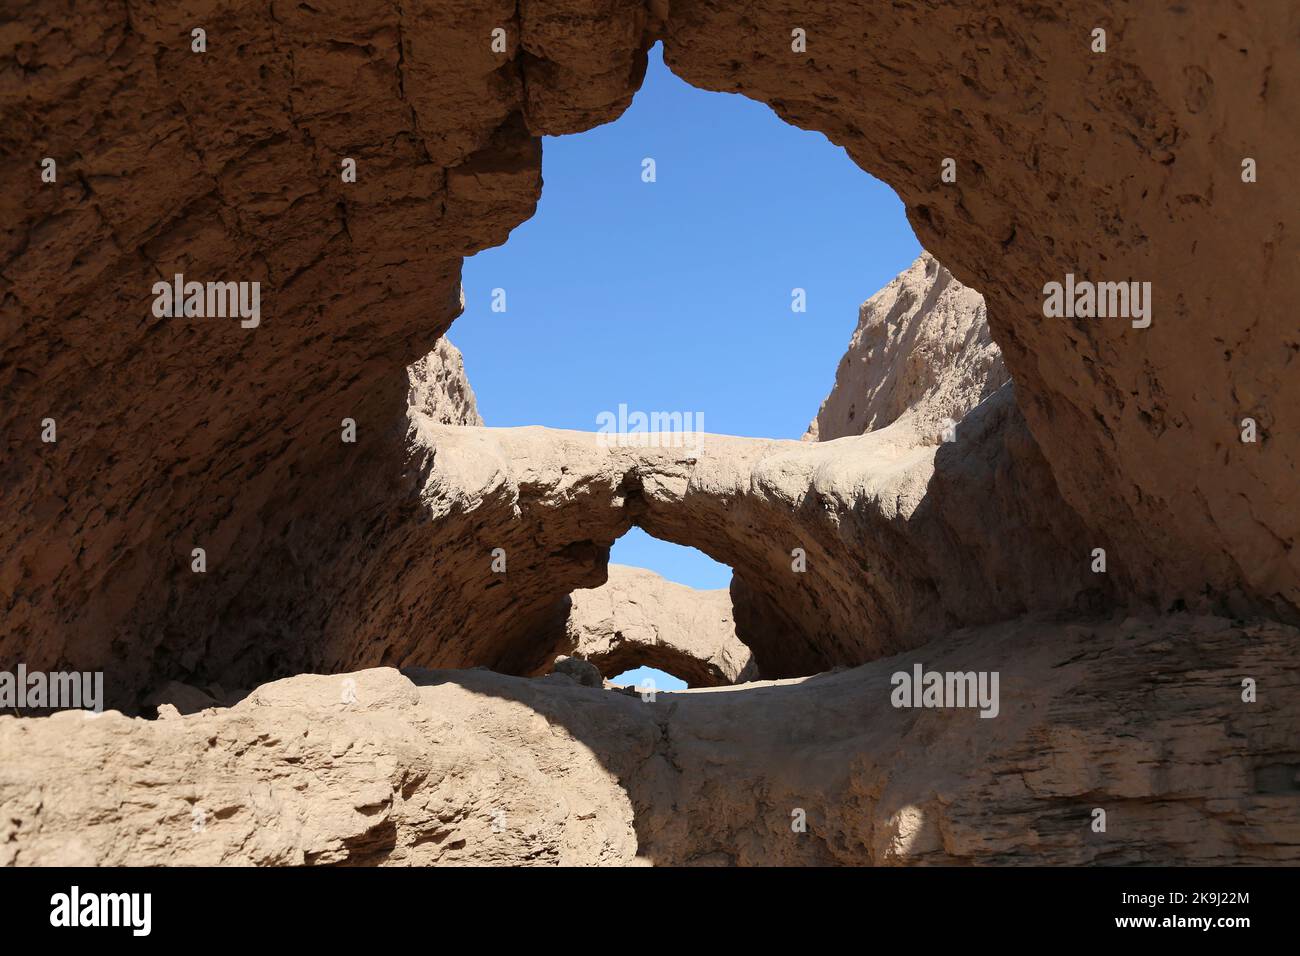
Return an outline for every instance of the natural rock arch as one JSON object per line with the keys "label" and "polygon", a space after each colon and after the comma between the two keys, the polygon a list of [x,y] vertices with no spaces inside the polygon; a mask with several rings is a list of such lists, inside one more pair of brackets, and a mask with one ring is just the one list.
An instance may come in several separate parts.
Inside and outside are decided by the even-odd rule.
{"label": "natural rock arch", "polygon": [[[1092,575],[1073,550],[1082,528],[1060,497],[1016,410],[1010,384],[965,418],[954,443],[921,445],[907,423],[826,443],[705,436],[677,448],[603,442],[598,434],[541,428],[481,428],[439,425],[413,411],[414,446],[426,448],[431,463],[421,493],[427,525],[461,560],[445,563],[437,577],[421,578],[408,606],[395,595],[360,626],[378,643],[348,637],[326,649],[331,670],[361,666],[380,649],[381,663],[462,666],[468,660],[512,673],[540,672],[560,652],[570,590],[603,584],[610,545],[634,524],[665,541],[696,548],[734,569],[731,589],[738,637],[750,648],[764,677],[802,676],[838,665],[852,665],[923,643],[952,627],[994,621],[1036,611],[1089,609],[1113,598],[1104,576]],[[433,642],[401,622],[436,612],[442,615],[441,641]],[[492,572],[488,555],[498,547],[508,558],[505,574]],[[791,550],[803,548],[806,571],[793,571]],[[388,574],[412,556],[394,552]]]}
{"label": "natural rock arch", "polygon": [[[1295,325],[1294,193],[1274,172],[1297,150],[1294,77],[1281,68],[1296,14],[1282,5],[1208,14],[1181,7],[1114,12],[1098,1],[1059,12],[993,2],[925,11],[871,4],[809,11],[791,1],[732,7],[701,0],[590,6],[562,0],[454,10],[442,3],[366,8],[325,0],[309,5],[233,3],[208,20],[209,51],[196,56],[185,41],[196,14],[184,7],[53,11],[31,2],[12,16],[0,154],[14,170],[59,157],[58,183],[27,176],[0,199],[0,311],[4,337],[5,510],[0,582],[7,626],[0,652],[38,667],[108,668],[117,701],[194,667],[237,680],[384,656],[378,618],[437,641],[449,609],[421,597],[419,567],[474,539],[462,528],[432,542],[419,497],[432,459],[407,455],[402,368],[429,350],[457,313],[459,257],[503,240],[537,202],[541,134],[575,132],[617,117],[637,88],[648,43],[662,38],[669,67],[689,83],[763,99],[790,123],[821,130],[901,195],[922,244],[986,297],[1028,431],[1069,508],[1058,518],[1111,550],[1111,588],[1160,603],[1298,616],[1296,434],[1280,416],[1300,404]],[[147,297],[153,280],[174,274],[262,281],[267,290],[260,329],[151,319]],[[1046,321],[1036,313],[1043,283],[1066,274],[1155,281],[1155,323],[1139,332],[1122,323]],[[522,594],[543,626],[551,587],[572,588],[596,573],[614,516],[579,541],[555,542],[546,579]],[[471,664],[478,652],[454,621],[436,656]],[[1258,420],[1263,440],[1241,444],[1236,423],[1245,414]],[[1087,38],[1096,24],[1109,29],[1109,51],[1092,55]],[[187,556],[196,544],[207,548],[209,572],[192,575]],[[1260,182],[1243,184],[1238,171],[1244,155],[1259,160]],[[57,445],[35,440],[44,416],[60,421]],[[359,422],[357,445],[338,443],[342,418]],[[486,39],[504,23],[510,48],[495,55]],[[807,54],[790,51],[791,25],[807,30]],[[339,181],[341,158],[358,160],[358,182]],[[943,158],[958,159],[957,183],[939,181]],[[651,497],[643,521],[672,523]],[[804,650],[826,657],[833,640],[812,638]],[[496,662],[523,664],[512,646]]]}
{"label": "natural rock arch", "polygon": [[696,589],[665,578],[645,568],[609,564],[606,584],[594,589],[579,589],[570,594],[565,630],[566,653],[592,663],[606,680],[613,680],[625,672],[646,666],[662,671],[694,688],[733,685],[758,679],[752,652],[736,636],[731,596],[727,589]]}
{"label": "natural rock arch", "polygon": [[[945,8],[838,4],[810,13],[800,3],[610,2],[597,12],[542,0],[465,10],[444,5],[229,4],[213,15],[207,59],[187,53],[187,7],[55,10],[30,1],[12,12],[0,110],[0,154],[13,170],[60,157],[57,189],[23,178],[0,198],[0,320],[4,430],[0,656],[42,666],[110,667],[119,700],[174,672],[199,669],[234,680],[428,651],[449,663],[527,663],[558,594],[600,577],[604,544],[633,520],[679,538],[693,468],[671,456],[624,461],[572,434],[468,428],[433,443],[406,438],[445,424],[406,419],[404,367],[430,349],[457,310],[457,257],[497,241],[531,212],[538,185],[536,136],[608,121],[628,102],[646,42],[662,36],[670,66],[690,82],[765,98],[791,122],[822,129],[901,193],[925,247],[988,297],[990,321],[1018,385],[976,416],[964,454],[993,478],[947,489],[950,498],[1003,488],[978,504],[1049,541],[1105,541],[1115,559],[1106,602],[1134,598],[1296,615],[1295,431],[1281,419],[1295,401],[1295,198],[1273,173],[1296,151],[1296,78],[1284,68],[1297,14],[1281,5],[1244,9],[1073,4],[1069,12],[992,1]],[[948,636],[926,651],[935,667],[1007,667],[1006,723],[988,738],[975,715],[889,709],[890,660],[789,686],[703,693],[653,705],[598,690],[470,671],[406,679],[388,670],[357,675],[367,709],[348,711],[335,677],[305,675],[263,688],[234,711],[144,723],[117,716],[0,722],[13,772],[4,780],[3,862],[458,862],[484,847],[491,822],[463,785],[467,768],[501,770],[488,790],[530,820],[477,858],[626,863],[636,851],[665,862],[1271,862],[1294,860],[1295,628],[1173,616],[1160,621],[1046,627],[1037,621]],[[944,570],[990,546],[981,511],[942,504],[943,450],[910,462],[929,479],[886,585],[867,605],[873,633],[851,649],[835,643],[843,595],[795,611],[801,640],[772,654],[875,654],[964,612],[1001,614],[1036,594],[1055,604],[1078,592],[1068,564],[1018,567],[1013,546],[954,582]],[[148,319],[149,283],[176,269],[262,278],[274,292],[257,335]],[[1153,328],[1041,321],[1038,289],[1063,273],[1157,281]],[[737,447],[738,508],[779,526],[792,511],[760,476],[776,461],[819,494],[841,486],[825,466],[838,448]],[[811,526],[820,546],[849,558],[881,549],[892,523],[883,509],[837,524],[834,507]],[[499,530],[524,562],[494,589],[444,556],[470,554]],[[230,814],[209,840],[191,840],[188,793],[160,801],[156,778],[165,769]],[[506,453],[513,447],[564,452],[583,469],[547,476]],[[1105,843],[1089,838],[1086,814],[1100,800],[1127,822]],[[184,558],[200,540],[213,558],[207,578],[190,577]],[[1257,417],[1265,439],[1252,447],[1235,442],[1240,415]],[[60,420],[59,444],[41,448],[32,437],[45,414]],[[357,157],[362,178],[348,191],[336,180],[339,156]],[[810,37],[806,58],[792,61],[786,37],[796,22]],[[1241,674],[1269,689],[1255,705],[1238,704]],[[1103,58],[1085,52],[1097,23],[1112,37]],[[509,53],[491,56],[485,38],[507,23]],[[809,811],[807,840],[791,837],[791,806]],[[1259,159],[1260,183],[1238,183],[1241,156]],[[358,445],[338,444],[340,418],[359,421]],[[958,158],[958,182],[939,185],[939,160]],[[464,821],[445,828],[437,814],[451,799]],[[463,469],[476,477],[449,494],[441,484]],[[889,435],[841,439],[877,449]],[[287,809],[306,826],[277,827]]]}

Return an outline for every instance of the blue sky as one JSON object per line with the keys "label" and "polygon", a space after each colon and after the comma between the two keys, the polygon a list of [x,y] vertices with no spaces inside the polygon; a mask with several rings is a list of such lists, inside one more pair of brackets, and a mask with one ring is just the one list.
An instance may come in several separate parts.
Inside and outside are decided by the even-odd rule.
{"label": "blue sky", "polygon": [[642,689],[645,679],[652,680],[655,691],[673,691],[686,689],[688,685],[679,678],[658,669],[642,666],[619,674],[612,679],[613,683],[624,685],[632,685]]}
{"label": "blue sky", "polygon": [[[669,72],[656,45],[642,89],[621,119],[585,133],[543,140],[543,193],[535,216],[514,230],[507,244],[467,259],[463,275],[467,307],[448,335],[460,349],[486,425],[536,425],[596,431],[598,413],[619,409],[703,414],[704,431],[748,436],[799,438],[827,393],[856,321],[858,305],[912,262],[921,250],[893,190],[862,171],[823,136],[786,125],[766,106],[739,96],[692,89]],[[643,566],[695,587],[726,587],[731,573],[696,551],[658,542],[635,530],[615,545],[614,561]],[[794,288],[806,289],[807,312],[790,310]],[[642,160],[655,159],[656,182],[642,182]],[[493,289],[505,289],[506,312],[492,312]]]}

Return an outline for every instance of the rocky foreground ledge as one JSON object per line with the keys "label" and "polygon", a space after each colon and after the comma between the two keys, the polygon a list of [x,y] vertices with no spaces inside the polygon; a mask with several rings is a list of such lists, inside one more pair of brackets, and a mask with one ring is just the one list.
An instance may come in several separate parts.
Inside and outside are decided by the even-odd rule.
{"label": "rocky foreground ledge", "polygon": [[[47,719],[0,719],[0,864],[702,864],[1097,863],[1272,864],[1300,862],[1300,668],[1292,651],[1300,632],[1286,625],[1177,616],[1086,625],[1025,621],[957,633],[901,656],[799,680],[642,697],[578,685],[560,674],[531,680],[480,670],[399,672],[387,667],[334,676],[306,675],[266,684],[236,706],[183,716],[165,707],[158,721],[69,711]],[[985,720],[977,709],[895,708],[893,673],[998,671],[998,716]]]}

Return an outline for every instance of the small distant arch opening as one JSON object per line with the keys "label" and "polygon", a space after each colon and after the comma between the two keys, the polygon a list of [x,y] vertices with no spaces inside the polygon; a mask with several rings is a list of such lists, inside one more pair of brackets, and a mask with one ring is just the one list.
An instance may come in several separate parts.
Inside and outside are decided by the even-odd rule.
{"label": "small distant arch opening", "polygon": [[610,682],[617,686],[632,687],[642,691],[667,692],[686,690],[689,686],[687,682],[665,671],[647,666],[639,666],[610,678]]}
{"label": "small distant arch opening", "polygon": [[759,679],[752,652],[737,636],[730,587],[733,570],[693,548],[655,538],[635,526],[613,544],[606,582],[600,587],[574,590],[570,595],[566,640],[570,655],[586,659],[612,684],[637,687],[649,679],[656,691],[677,691],[689,688],[729,686]]}

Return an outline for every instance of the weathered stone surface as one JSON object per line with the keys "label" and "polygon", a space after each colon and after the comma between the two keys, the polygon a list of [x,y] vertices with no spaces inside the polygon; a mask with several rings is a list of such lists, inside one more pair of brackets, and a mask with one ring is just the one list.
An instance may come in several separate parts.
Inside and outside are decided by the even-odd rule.
{"label": "weathered stone surface", "polygon": [[596,666],[583,658],[560,655],[554,662],[553,673],[563,675],[581,685],[600,688],[604,686],[602,674]]}
{"label": "weathered stone surface", "polygon": [[[405,437],[406,367],[428,353],[460,309],[460,257],[500,242],[535,209],[540,183],[540,133],[581,129],[617,117],[639,84],[645,48],[640,4],[542,5],[519,17],[514,3],[251,3],[60,7],[22,1],[6,10],[0,65],[0,160],[22,174],[0,195],[1,487],[6,506],[0,513],[0,660],[106,669],[118,702],[205,667],[266,678],[293,671],[324,642],[352,632],[395,582],[367,577],[373,554],[416,537],[418,476],[407,471]],[[181,271],[188,279],[262,282],[261,325],[252,331],[223,319],[158,320],[151,315],[152,283]],[[46,155],[58,160],[58,182],[41,183],[39,163]],[[39,440],[45,416],[58,421],[58,444]],[[339,442],[343,418],[358,422],[357,444]],[[190,51],[194,26],[208,31],[207,53]],[[206,575],[189,570],[194,547],[207,550]],[[357,160],[357,182],[341,182],[342,159]],[[491,51],[491,30],[506,29],[507,53]]]}
{"label": "weathered stone surface", "polygon": [[[362,624],[364,640],[341,639],[312,663],[316,669],[350,669],[368,664],[459,666],[474,662],[513,673],[541,673],[567,646],[560,641],[570,590],[603,585],[609,546],[634,523],[658,538],[697,548],[735,570],[731,587],[737,630],[765,677],[799,676],[912,647],[951,627],[995,621],[1034,611],[1091,611],[1110,603],[1116,575],[1092,574],[1087,536],[1060,496],[1018,413],[1010,384],[967,416],[952,443],[924,445],[906,421],[865,435],[815,443],[706,435],[675,448],[605,443],[600,435],[539,428],[463,428],[442,426],[412,411],[413,443],[427,447],[430,463],[420,496],[436,552],[460,555],[415,587],[395,589]],[[411,623],[442,612],[436,639]],[[507,556],[506,574],[492,570],[495,549]],[[412,557],[400,551],[389,558],[396,566]],[[237,675],[215,674],[224,683],[237,682]],[[428,551],[429,531],[416,539]]]}
{"label": "weathered stone surface", "polygon": [[[795,126],[823,131],[862,167],[896,188],[922,246],[986,299],[989,324],[1016,386],[1021,409],[1065,497],[1093,534],[1110,537],[1111,568],[1123,567],[1137,591],[1167,606],[1259,608],[1294,619],[1300,614],[1300,509],[1294,506],[1300,432],[1286,422],[1300,404],[1300,335],[1288,304],[1300,294],[1300,271],[1287,267],[1300,249],[1300,195],[1282,178],[1243,183],[1242,159],[1253,157],[1263,169],[1300,150],[1300,74],[1278,68],[1290,58],[1300,10],[1277,3],[1230,11],[1224,7],[1080,2],[1063,9],[986,1],[938,6],[765,0],[756,5],[684,0],[672,4],[663,29],[666,64],[690,84],[759,98]],[[1155,309],[1150,329],[1134,329],[1126,319],[1046,319],[1042,314],[1043,286],[1068,274],[1092,281],[1150,281]],[[1241,419],[1250,416],[1268,437],[1253,445],[1240,442]],[[791,53],[791,28],[807,30],[808,53]],[[1107,30],[1106,53],[1090,51],[1095,27]],[[958,163],[955,184],[939,178],[946,156]]]}
{"label": "weathered stone surface", "polygon": [[565,627],[570,653],[594,663],[605,678],[612,679],[624,671],[644,666],[666,671],[694,687],[724,686],[758,679],[751,651],[737,638],[729,589],[701,590],[670,581],[649,570],[610,564],[606,583],[597,588],[574,590]]}
{"label": "weathered stone surface", "polygon": [[[625,863],[635,852],[631,805],[610,774],[567,728],[570,715],[603,711],[597,700],[569,696],[552,684],[544,687],[562,709],[551,721],[525,703],[477,694],[473,684],[418,688],[391,668],[338,676],[302,676],[264,686],[231,710],[156,721],[68,712],[46,720],[0,718],[4,762],[0,764],[0,804],[5,810],[0,864],[132,864],[165,863],[286,865],[340,863]],[[609,733],[617,737],[627,720],[606,712]],[[69,777],[75,763],[87,772]],[[630,728],[633,743],[643,730]]]}
{"label": "weathered stone surface", "polygon": [[824,441],[883,428],[906,416],[922,440],[937,444],[947,430],[1009,380],[998,349],[990,337],[982,295],[962,285],[931,255],[924,252],[910,267],[862,304],[856,329],[837,368],[834,387],[810,425],[805,439]]}
{"label": "weathered stone surface", "polygon": [[[1048,476],[1079,518],[1068,541],[1109,549],[1109,586],[1126,598],[1296,617],[1300,606],[1300,510],[1293,506],[1300,438],[1285,416],[1300,404],[1295,225],[1300,198],[1279,170],[1300,148],[1300,78],[1287,69],[1298,13],[1288,5],[1124,7],[1088,0],[1061,11],[992,0],[940,7],[771,0],[745,5],[699,0],[658,3],[489,2],[254,4],[66,7],[21,0],[7,11],[0,74],[0,159],[19,174],[0,197],[0,430],[4,435],[0,524],[0,659],[110,670],[117,700],[202,672],[263,680],[315,660],[381,662],[394,646],[445,643],[428,657],[475,664],[457,601],[412,593],[479,531],[451,526],[429,541],[423,450],[406,447],[404,369],[431,349],[458,311],[460,258],[502,241],[536,207],[542,133],[575,131],[617,117],[639,82],[647,43],[662,36],[668,65],[689,83],[754,96],[796,125],[818,129],[900,193],[923,245],[987,300],[989,321]],[[249,332],[230,320],[155,320],[150,311],[151,283],[181,271],[191,278],[263,282],[263,325]],[[1068,272],[1087,279],[1153,282],[1154,324],[1042,318],[1042,286]],[[568,552],[540,551],[564,572],[519,605],[534,611],[510,628],[554,624],[554,590],[599,583],[604,527],[515,543],[520,554],[555,539]],[[1015,607],[1036,591],[1024,580],[979,601]],[[807,638],[804,661],[857,657],[860,645],[828,654],[823,639]],[[210,33],[207,53],[191,53],[188,31],[200,21]],[[1258,420],[1262,441],[1244,445],[1237,436],[1243,416]],[[1019,483],[992,456],[980,457],[1007,490]],[[865,627],[901,615],[874,598]],[[518,670],[535,657],[511,646],[498,663]],[[878,586],[932,592],[941,577]],[[339,421],[358,421],[358,444],[339,443]],[[791,53],[792,26],[808,30],[808,54]],[[59,160],[58,183],[40,182],[43,156]],[[43,417],[58,421],[58,444],[38,441]],[[358,159],[358,182],[340,182],[341,158]],[[1089,51],[1092,28],[1109,30],[1107,53]],[[207,549],[208,573],[190,573],[192,548]],[[1259,161],[1259,183],[1241,182],[1243,157]],[[940,182],[942,158],[957,159],[957,182]],[[506,53],[489,47],[496,26],[507,29]],[[930,574],[906,558],[883,570]],[[806,495],[810,515],[841,514]],[[462,588],[487,587],[457,571]],[[1036,566],[1037,545],[1016,559]]]}
{"label": "weathered stone surface", "polygon": [[[1030,621],[956,634],[902,656],[803,680],[657,695],[656,701],[562,682],[507,677],[483,670],[302,676],[264,686],[232,709],[155,721],[71,712],[45,719],[0,718],[0,864],[211,863],[428,865],[441,863],[560,864],[1096,863],[1293,864],[1300,861],[1299,671],[1294,651],[1300,632],[1282,625],[1177,617],[1079,626]],[[919,664],[936,671],[999,671],[999,716],[984,720],[972,709],[897,709],[891,705],[891,675]],[[1258,702],[1242,702],[1242,678],[1258,681]],[[1094,808],[1107,810],[1106,833],[1092,832]],[[807,832],[791,825],[802,809]]]}
{"label": "weathered stone surface", "polygon": [[[670,802],[628,784],[636,808],[640,853],[662,862],[845,864],[993,864],[1288,863],[1296,861],[1300,818],[1295,731],[1300,725],[1300,673],[1294,652],[1297,630],[1273,624],[1241,625],[1218,619],[1176,618],[1065,626],[1030,620],[952,635],[909,653],[844,672],[750,691],[744,688],[669,695],[666,735],[678,773]],[[974,710],[895,709],[888,704],[892,674],[917,664],[934,671],[1000,671],[1000,712],[995,719],[981,719]],[[1277,694],[1253,704],[1242,703],[1242,678],[1256,676]],[[808,834],[791,833],[793,809],[806,810]],[[1092,833],[1092,810],[1107,809],[1107,833]]]}
{"label": "weathered stone surface", "polygon": [[478,411],[474,393],[466,377],[462,355],[447,338],[439,340],[433,351],[409,367],[407,371],[410,385],[407,402],[408,406],[437,422],[450,425],[484,425]]}

